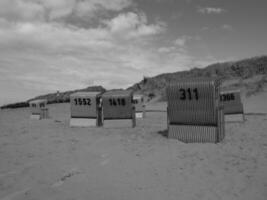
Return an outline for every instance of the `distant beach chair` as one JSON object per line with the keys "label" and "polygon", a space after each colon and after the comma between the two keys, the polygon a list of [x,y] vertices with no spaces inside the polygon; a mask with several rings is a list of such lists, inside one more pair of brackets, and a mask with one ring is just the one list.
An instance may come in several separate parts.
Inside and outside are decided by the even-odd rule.
{"label": "distant beach chair", "polygon": [[139,95],[135,94],[137,95],[133,95],[133,102],[135,109],[135,114],[136,118],[145,118],[146,111],[145,108],[144,97],[143,95]]}
{"label": "distant beach chair", "polygon": [[135,108],[133,104],[133,93],[132,91],[122,90],[116,90],[114,91],[110,91],[106,92],[102,95],[103,111],[103,126],[106,128],[112,128],[131,127],[136,127]]}
{"label": "distant beach chair", "polygon": [[78,93],[71,94],[70,97],[70,111],[71,109],[70,126],[73,127],[97,127],[102,126],[102,113],[101,96],[101,92],[76,92]]}
{"label": "distant beach chair", "polygon": [[220,100],[222,103],[224,107],[224,111],[225,121],[228,122],[243,122],[245,121],[244,112],[244,108],[241,99],[240,90],[224,90],[220,92]]}
{"label": "distant beach chair", "polygon": [[37,99],[39,100],[34,100],[29,102],[31,113],[30,119],[39,119],[37,120],[45,119],[49,118],[49,114],[48,109],[46,106],[47,106],[47,100],[45,99]]}

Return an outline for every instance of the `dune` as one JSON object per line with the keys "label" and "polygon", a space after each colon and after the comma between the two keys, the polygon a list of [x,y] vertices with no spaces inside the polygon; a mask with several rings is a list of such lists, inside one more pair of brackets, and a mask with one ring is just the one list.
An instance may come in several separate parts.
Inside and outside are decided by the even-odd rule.
{"label": "dune", "polygon": [[244,99],[244,105],[248,114],[244,123],[226,123],[226,136],[222,143],[216,144],[185,144],[176,140],[166,138],[166,103],[155,103],[147,106],[147,110],[155,110],[159,112],[148,112],[145,120],[138,120],[136,128],[109,129],[105,128],[69,128],[70,104],[49,104],[50,118],[45,120],[29,120],[30,110],[26,108],[10,110],[1,110],[0,118],[0,199],[9,200],[51,199],[64,200],[71,199],[126,200],[147,199],[160,200],[164,199],[168,200],[187,199],[197,200],[201,199],[205,200],[210,199],[265,200],[267,195],[267,123],[266,93]]}

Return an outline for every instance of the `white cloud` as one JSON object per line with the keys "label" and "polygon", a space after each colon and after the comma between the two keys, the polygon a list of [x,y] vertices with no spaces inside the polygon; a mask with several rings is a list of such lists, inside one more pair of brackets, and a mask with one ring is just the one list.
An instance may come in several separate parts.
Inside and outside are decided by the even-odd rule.
{"label": "white cloud", "polygon": [[[143,75],[152,76],[160,73],[178,71],[200,63],[182,49],[192,37],[186,36],[179,37],[174,44],[164,46],[161,35],[167,30],[167,26],[162,21],[150,22],[143,12],[124,12],[124,8],[131,6],[132,0],[90,0],[86,1],[70,0],[0,0],[0,89],[5,94],[9,94],[11,99],[23,100],[38,94],[86,87],[92,84],[99,84],[107,88],[124,88],[142,79]],[[68,17],[74,15],[86,20],[96,16],[103,11],[112,11],[113,18],[96,18],[96,23],[92,26],[85,27],[67,23]],[[24,93],[16,91],[28,91]],[[158,45],[162,42],[163,46]]]}
{"label": "white cloud", "polygon": [[184,35],[182,36],[177,38],[174,42],[174,44],[180,47],[185,47],[187,42],[193,39],[194,39],[198,40],[199,38],[199,36],[191,37],[193,36]]}
{"label": "white cloud", "polygon": [[204,14],[222,14],[220,13],[226,12],[226,10],[221,8],[209,7],[198,7],[197,10],[199,13]]}
{"label": "white cloud", "polygon": [[186,42],[186,38],[179,38],[177,39],[176,39],[174,43],[179,46],[184,46]]}
{"label": "white cloud", "polygon": [[205,26],[200,29],[202,31],[206,31],[210,29],[209,27]]}
{"label": "white cloud", "polygon": [[[66,26],[56,23],[22,22],[8,24],[4,19],[0,25],[0,57],[1,67],[5,70],[0,71],[2,77],[8,77],[13,80],[21,82],[25,87],[31,85],[38,89],[54,90],[62,89],[60,90],[74,89],[88,86],[88,83],[101,83],[105,87],[112,88],[129,86],[131,84],[141,79],[144,74],[151,76],[166,71],[177,71],[180,67],[184,68],[191,62],[192,58],[175,46],[156,49],[150,42],[158,34],[162,33],[166,29],[160,24],[148,24],[144,14],[130,13],[125,13],[119,15],[108,21],[105,21],[105,26],[101,26],[94,28],[85,29]],[[163,52],[171,54],[166,57],[160,54]],[[190,39],[189,35],[181,37],[186,40]]]}
{"label": "white cloud", "polygon": [[158,52],[163,53],[167,53],[172,52],[176,50],[176,47],[172,46],[168,47],[162,47],[158,48]]}
{"label": "white cloud", "polygon": [[132,5],[132,1],[130,0],[82,0],[84,1],[78,0],[0,0],[0,17],[4,18],[10,21],[53,21],[59,19],[70,17],[81,17],[84,19],[90,20],[91,18],[96,16],[99,12],[104,11],[120,11]]}
{"label": "white cloud", "polygon": [[144,36],[157,34],[163,31],[165,27],[161,24],[160,23],[156,24],[152,24],[148,25],[146,16],[143,13],[139,14],[131,12],[121,14],[111,20],[107,20],[104,22],[109,28],[112,34],[118,34],[128,39],[130,38]]}
{"label": "white cloud", "polygon": [[233,27],[231,25],[227,24],[223,24],[221,27],[222,29],[232,31],[233,29]]}
{"label": "white cloud", "polygon": [[4,19],[0,19],[0,58],[1,68],[0,73],[1,75],[0,84],[9,80],[19,82],[22,89],[31,88],[35,91],[39,90],[44,91],[65,90],[86,87],[90,84],[100,84],[108,88],[126,87],[141,79],[144,73],[149,74],[153,71],[155,75],[158,71],[153,69],[157,66],[157,55],[155,55],[152,48],[146,48],[146,39],[150,40],[165,29],[161,24],[148,24],[144,14],[128,13],[119,15],[97,27],[87,29],[69,26],[55,22],[24,22],[10,23]]}

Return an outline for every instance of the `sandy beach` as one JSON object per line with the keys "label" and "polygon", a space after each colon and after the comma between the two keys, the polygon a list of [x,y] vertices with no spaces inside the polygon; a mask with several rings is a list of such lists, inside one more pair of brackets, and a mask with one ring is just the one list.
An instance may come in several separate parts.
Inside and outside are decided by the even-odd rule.
{"label": "sandy beach", "polygon": [[30,110],[26,108],[10,110],[2,110],[0,114],[0,200],[30,200],[35,199],[42,200],[47,199],[68,200],[72,199],[123,200],[150,199],[167,200],[186,199],[199,200],[216,199],[265,200],[267,195],[267,119],[266,110],[257,108],[250,103],[256,101],[256,97],[245,102],[248,114],[244,123],[226,123],[226,136],[222,143],[216,144],[185,144],[176,140],[166,138],[166,114],[164,110],[167,104],[157,103],[147,107],[151,110],[156,110],[164,112],[149,112],[144,120],[138,120],[136,128],[107,129],[103,128],[69,128],[69,121],[70,112],[69,104],[49,104],[50,118],[45,120],[29,120]]}

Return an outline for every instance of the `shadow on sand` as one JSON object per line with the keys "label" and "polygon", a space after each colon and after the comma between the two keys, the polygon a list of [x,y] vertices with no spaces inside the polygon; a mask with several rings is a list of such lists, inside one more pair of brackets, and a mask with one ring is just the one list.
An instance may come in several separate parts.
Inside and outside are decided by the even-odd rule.
{"label": "shadow on sand", "polygon": [[167,138],[168,136],[168,130],[166,128],[165,130],[161,130],[157,132],[158,134],[162,136]]}

